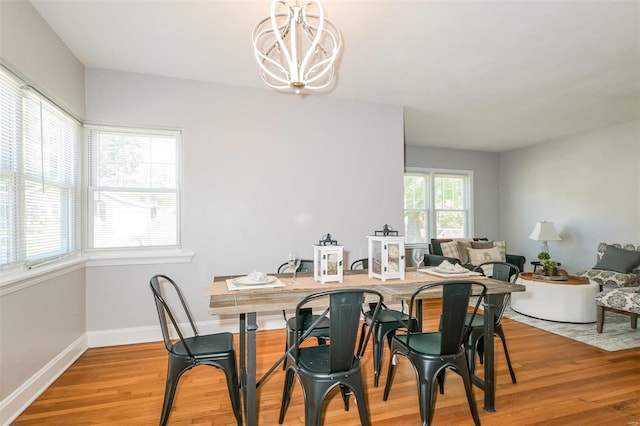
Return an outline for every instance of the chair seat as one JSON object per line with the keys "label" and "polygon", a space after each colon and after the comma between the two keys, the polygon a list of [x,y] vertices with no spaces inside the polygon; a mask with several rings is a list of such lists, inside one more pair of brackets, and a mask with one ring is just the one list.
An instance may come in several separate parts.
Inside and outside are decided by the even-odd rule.
{"label": "chair seat", "polygon": [[[442,334],[439,332],[435,332],[431,333],[425,333],[413,334],[411,337],[409,347],[412,350],[420,353],[420,355],[433,356],[439,356],[441,352],[441,348]],[[406,335],[398,335],[394,337],[406,345]]]}
{"label": "chair seat", "polygon": [[640,287],[625,287],[602,291],[596,297],[596,305],[633,313],[640,313]]}
{"label": "chair seat", "polygon": [[[408,314],[396,310],[386,309],[381,309],[376,318],[376,322],[381,323],[385,323],[398,322],[402,321],[406,322],[410,320],[410,318]],[[368,311],[364,314],[366,318],[370,319],[373,313],[372,311]]]}
{"label": "chair seat", "polygon": [[[211,359],[213,353],[218,353],[221,359],[228,356],[228,354],[234,350],[233,333],[222,332],[224,333],[208,335],[188,337],[185,340],[195,359],[204,358]],[[177,341],[173,346],[171,352],[178,356],[189,356],[182,341]]]}
{"label": "chair seat", "polygon": [[[327,317],[323,317],[320,321],[314,328],[311,334],[312,336],[323,335],[328,335],[327,331],[330,326],[330,322]],[[318,320],[322,316],[313,314],[311,315],[301,315],[303,319],[302,325],[301,329],[305,330],[309,328],[314,322]],[[294,330],[295,326],[296,316],[288,319],[287,322],[287,326],[288,330]]]}
{"label": "chair seat", "polygon": [[[329,377],[331,375],[330,370],[330,363],[329,359],[330,355],[330,345],[319,345],[300,349],[298,368],[302,370],[317,375],[325,374]],[[354,357],[354,362],[351,370],[354,371],[359,370],[360,365],[360,361]],[[345,372],[339,372],[339,375],[345,376]]]}

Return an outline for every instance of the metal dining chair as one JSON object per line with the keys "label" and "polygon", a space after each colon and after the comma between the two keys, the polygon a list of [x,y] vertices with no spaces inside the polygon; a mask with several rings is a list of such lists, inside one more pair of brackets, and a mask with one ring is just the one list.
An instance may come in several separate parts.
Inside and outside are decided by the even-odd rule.
{"label": "metal dining chair", "polygon": [[[486,319],[483,314],[477,314],[473,320],[468,316],[468,323],[470,326],[470,332],[465,343],[469,368],[472,375],[475,371],[476,352],[482,365],[484,358],[484,322]],[[494,279],[507,282],[515,283],[519,277],[520,271],[518,267],[510,263],[493,261],[483,263],[474,268],[474,271],[481,272],[486,276],[490,276]],[[505,310],[509,305],[510,297],[510,293],[507,293],[498,295],[498,305],[495,312],[494,319],[494,335],[500,337],[511,378],[513,383],[517,383],[516,376],[511,362],[501,321]]]}
{"label": "metal dining chair", "polygon": [[468,334],[467,315],[472,294],[478,296],[471,313],[471,322],[476,315],[479,305],[487,290],[485,285],[476,281],[445,281],[423,285],[417,289],[410,299],[409,314],[417,318],[417,308],[421,305],[417,302],[422,297],[422,293],[439,289],[442,293],[441,327],[436,332],[412,331],[410,323],[404,323],[404,333],[396,333],[391,342],[391,357],[383,398],[384,402],[388,400],[399,357],[404,356],[410,361],[416,373],[418,382],[418,397],[422,424],[426,426],[432,422],[437,394],[436,387],[444,384],[445,370],[451,369],[462,377],[469,407],[475,424],[480,426],[480,420],[474,395],[471,376],[466,359],[466,354],[463,344]]}
{"label": "metal dining chair", "polygon": [[[296,319],[293,331],[295,344],[287,354],[285,362],[286,372],[279,421],[282,425],[290,401],[295,377],[297,376],[302,387],[305,401],[305,426],[320,426],[323,401],[327,394],[336,386],[340,387],[346,411],[349,406],[348,401],[352,393],[358,408],[361,425],[369,426],[369,416],[361,369],[361,360],[371,333],[370,329],[365,338],[365,342],[354,352],[359,326],[362,304],[366,301],[375,305],[373,316],[374,320],[382,303],[383,296],[378,291],[363,289],[335,289],[313,294],[303,298],[296,307]],[[328,344],[314,346],[300,345],[324,319],[330,321]],[[315,306],[321,305],[327,307],[315,321],[309,322],[309,317],[305,313],[311,303]]]}
{"label": "metal dining chair", "polygon": [[[325,344],[329,333],[329,323],[328,319],[323,319],[314,329],[311,334],[312,337],[316,337],[319,344]],[[296,317],[287,318],[286,311],[282,310],[284,320],[286,325],[287,337],[285,351],[294,344],[294,336],[293,332],[295,324]],[[302,259],[296,272],[314,272],[314,264],[313,260]],[[307,321],[311,323],[318,319],[319,315],[314,315],[311,308],[309,308],[303,312]],[[278,267],[278,273],[293,272],[287,261]]]}
{"label": "metal dining chair", "polygon": [[[172,279],[164,275],[154,275],[150,281],[150,287],[154,297],[164,341],[169,354],[165,392],[160,422],[161,426],[167,424],[179,380],[183,373],[195,367],[202,365],[212,366],[223,370],[225,374],[233,411],[238,425],[242,425],[242,419],[238,376],[237,372],[233,334],[228,332],[205,335],[200,335],[197,331],[192,316],[178,287]],[[189,322],[191,337],[185,337],[174,313],[166,301],[163,290],[170,292],[179,300],[184,314]],[[174,343],[171,339],[167,317],[178,338]]]}

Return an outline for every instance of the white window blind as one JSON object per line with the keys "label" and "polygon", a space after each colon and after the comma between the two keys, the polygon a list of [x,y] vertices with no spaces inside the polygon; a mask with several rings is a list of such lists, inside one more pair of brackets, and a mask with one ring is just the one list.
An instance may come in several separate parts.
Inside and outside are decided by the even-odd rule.
{"label": "white window blind", "polygon": [[78,251],[79,220],[80,168],[79,152],[81,140],[81,126],[79,122],[33,89],[28,87],[4,68],[0,68],[0,130],[2,137],[0,141],[0,265],[7,266],[25,265],[32,266],[44,261]]}
{"label": "white window blind", "polygon": [[87,126],[88,151],[89,155],[88,216],[89,227],[87,246],[93,249],[113,249],[147,247],[179,247],[179,165],[180,131],[170,131],[130,129],[93,126]]}

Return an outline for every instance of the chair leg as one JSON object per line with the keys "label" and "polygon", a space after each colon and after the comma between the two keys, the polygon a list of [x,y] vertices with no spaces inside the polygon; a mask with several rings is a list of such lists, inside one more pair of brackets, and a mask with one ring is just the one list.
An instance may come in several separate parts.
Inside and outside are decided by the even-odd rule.
{"label": "chair leg", "polygon": [[387,375],[387,380],[385,386],[385,388],[383,394],[383,401],[387,401],[394,376],[395,372],[396,355],[395,356],[392,352]]}
{"label": "chair leg", "polygon": [[287,410],[290,402],[293,385],[295,374],[292,369],[287,369],[285,375],[282,399],[279,417],[278,423],[282,425]]}
{"label": "chair leg", "polygon": [[238,426],[242,425],[241,403],[240,398],[238,375],[235,366],[235,356],[226,362],[222,362],[220,363],[226,376],[228,391],[229,393],[233,411],[237,421]]}
{"label": "chair leg", "polygon": [[633,329],[637,329],[637,321],[638,315],[635,313],[630,313],[631,328]]}
{"label": "chair leg", "polygon": [[480,420],[478,411],[476,401],[473,394],[473,387],[470,373],[467,369],[467,365],[463,360],[462,362],[458,362],[456,367],[459,373],[462,377],[468,402],[472,417],[476,426],[480,426]]}
{"label": "chair leg", "polygon": [[355,384],[352,391],[354,395],[355,400],[358,409],[360,420],[362,426],[369,426],[370,422],[369,417],[368,406],[365,393],[364,392],[364,388],[362,384],[362,380],[363,379],[359,378],[359,385]]}
{"label": "chair leg", "polygon": [[362,348],[364,344],[364,341],[366,333],[366,329],[368,325],[365,319],[362,324],[360,333],[358,346],[357,353],[361,353]]}
{"label": "chair leg", "polygon": [[418,385],[419,389],[418,391],[419,405],[422,425],[426,426],[431,424],[433,418],[435,405],[438,393],[435,388],[439,380],[440,379],[434,380],[442,374],[442,371],[437,373],[435,377],[428,378],[429,372],[427,371],[422,371],[418,370]]}
{"label": "chair leg", "polygon": [[517,383],[517,382],[514,370],[512,366],[506,343],[506,339],[503,333],[499,333],[498,335],[502,341],[503,348],[505,355],[508,367],[512,381],[513,384]]}
{"label": "chair leg", "polygon": [[349,411],[349,399],[350,401],[351,392],[350,388],[344,385],[340,385],[340,389],[344,405],[344,407],[345,411]]}
{"label": "chair leg", "polygon": [[605,310],[604,306],[597,305],[597,332],[602,334],[604,322],[604,310]]}
{"label": "chair leg", "polygon": [[179,358],[173,357],[170,355],[168,359],[168,363],[166,383],[162,410],[159,424],[162,426],[166,425],[170,414],[177,386],[180,378],[184,371],[188,370],[192,366],[190,361],[184,361]]}

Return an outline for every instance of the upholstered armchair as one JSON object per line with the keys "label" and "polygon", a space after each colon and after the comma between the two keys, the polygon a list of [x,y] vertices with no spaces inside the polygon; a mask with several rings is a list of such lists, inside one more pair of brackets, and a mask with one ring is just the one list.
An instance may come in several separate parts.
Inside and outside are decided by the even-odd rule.
{"label": "upholstered armchair", "polygon": [[599,283],[602,289],[607,289],[629,287],[634,287],[640,285],[640,244],[599,243],[597,251],[597,261],[593,268],[586,271],[578,272],[577,275],[584,277]]}

